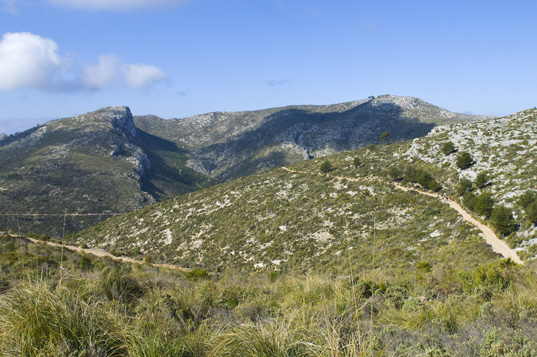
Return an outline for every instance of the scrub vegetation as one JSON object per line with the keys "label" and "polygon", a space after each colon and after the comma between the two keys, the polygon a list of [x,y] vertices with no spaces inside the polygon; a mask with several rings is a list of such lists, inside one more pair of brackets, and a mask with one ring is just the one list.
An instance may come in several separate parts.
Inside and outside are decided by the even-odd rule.
{"label": "scrub vegetation", "polygon": [[513,353],[530,356],[537,353],[536,335],[537,301],[534,292],[537,286],[533,271],[504,260],[479,264],[475,267],[447,268],[445,264],[432,264],[425,261],[404,272],[382,268],[356,269],[350,265],[346,275],[316,273],[240,272],[229,270],[214,272],[195,270],[186,273],[135,264],[131,265],[29,242],[23,239],[4,236],[0,238],[0,267],[3,273],[0,297],[0,354],[35,356],[334,356],[389,355],[506,355]]}

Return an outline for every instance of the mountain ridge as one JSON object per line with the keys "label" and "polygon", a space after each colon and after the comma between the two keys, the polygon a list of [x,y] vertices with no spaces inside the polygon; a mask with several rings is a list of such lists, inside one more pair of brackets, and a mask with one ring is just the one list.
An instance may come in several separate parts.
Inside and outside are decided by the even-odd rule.
{"label": "mountain ridge", "polygon": [[[164,120],[154,116],[133,116],[128,107],[108,107],[73,117],[54,120],[0,140],[0,183],[3,205],[0,209],[2,214],[33,213],[38,214],[72,212],[81,213],[126,212],[210,185],[228,181],[264,170],[379,142],[380,133],[391,131],[390,140],[395,141],[423,136],[438,124],[476,120],[482,117],[453,113],[415,98],[386,95],[375,98],[323,106],[291,106],[244,112],[219,112],[197,115],[189,118]],[[62,222],[46,223],[24,219],[26,229],[57,236],[63,233]],[[96,218],[76,222],[67,220],[66,233],[90,226],[100,220]],[[19,225],[17,216],[0,220],[0,224],[14,231]]]}

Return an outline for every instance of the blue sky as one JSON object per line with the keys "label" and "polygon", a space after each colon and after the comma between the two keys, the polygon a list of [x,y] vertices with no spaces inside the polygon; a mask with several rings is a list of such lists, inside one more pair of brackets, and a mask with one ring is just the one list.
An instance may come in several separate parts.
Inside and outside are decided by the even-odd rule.
{"label": "blue sky", "polygon": [[0,132],[10,133],[23,130],[48,120],[89,112],[105,106],[129,105],[134,115],[153,114],[166,118],[183,117],[214,111],[241,111],[296,104],[329,104],[367,98],[371,95],[389,94],[414,96],[452,111],[479,114],[504,115],[537,106],[537,4],[533,1],[450,1],[268,0],[0,0]]}

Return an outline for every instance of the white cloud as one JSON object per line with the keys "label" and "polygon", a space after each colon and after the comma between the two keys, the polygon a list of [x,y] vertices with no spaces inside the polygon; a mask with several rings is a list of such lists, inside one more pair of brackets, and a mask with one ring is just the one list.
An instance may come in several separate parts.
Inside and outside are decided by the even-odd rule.
{"label": "white cloud", "polygon": [[188,0],[47,0],[51,4],[79,9],[96,11],[107,10],[114,10],[118,11],[125,10],[131,10],[150,7],[155,7],[180,4],[185,2]]}
{"label": "white cloud", "polygon": [[115,83],[119,83],[119,74],[117,71],[121,65],[121,61],[118,56],[112,55],[108,55],[104,56],[99,56],[99,64],[96,66],[88,66],[83,70],[82,79],[87,86],[91,88],[99,88],[115,82]]}
{"label": "white cloud", "polygon": [[7,91],[28,88],[38,89],[43,91],[74,90],[88,89],[97,90],[106,86],[115,85],[135,90],[148,87],[155,83],[167,81],[168,77],[162,70],[154,66],[145,64],[131,64],[125,63],[116,55],[108,55],[100,56],[98,65],[83,65],[75,66],[66,58],[59,55],[58,46],[53,40],[29,33],[5,33],[0,42],[0,91]]}
{"label": "white cloud", "polygon": [[155,83],[165,81],[168,79],[167,75],[161,70],[155,66],[142,64],[124,64],[118,56],[114,55],[105,55],[99,57],[99,64],[96,66],[87,66],[84,70],[82,78],[84,83],[90,88],[99,88],[107,85],[116,84],[122,85],[129,89],[138,89],[143,88]]}
{"label": "white cloud", "polygon": [[122,66],[122,69],[124,74],[125,84],[128,88],[133,89],[137,89],[145,87],[153,83],[164,81],[168,79],[167,75],[163,71],[156,67],[151,65],[139,64],[130,64]]}
{"label": "white cloud", "polygon": [[0,90],[13,90],[27,87],[40,88],[47,87],[51,82],[55,73],[63,66],[62,61],[57,52],[58,48],[57,44],[53,41],[49,39],[29,33],[5,33],[0,42]]}

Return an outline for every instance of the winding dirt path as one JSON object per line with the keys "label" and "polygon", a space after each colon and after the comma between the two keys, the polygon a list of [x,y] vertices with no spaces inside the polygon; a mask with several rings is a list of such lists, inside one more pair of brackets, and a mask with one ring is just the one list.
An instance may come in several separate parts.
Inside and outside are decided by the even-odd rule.
{"label": "winding dirt path", "polygon": [[[27,237],[16,235],[11,235],[12,237],[26,239],[34,243],[40,243],[55,247],[62,247],[71,251],[82,253],[91,254],[98,257],[108,257],[114,260],[128,263],[137,264],[147,264],[143,262],[143,261],[123,256],[115,256],[104,250],[97,248],[82,248],[74,246],[68,245],[47,241],[43,241]],[[185,268],[169,264],[162,264],[152,263],[151,266],[159,268],[164,268],[186,272],[190,270],[190,269]]]}
{"label": "winding dirt path", "polygon": [[[458,212],[466,221],[480,229],[483,237],[488,244],[492,246],[492,250],[500,254],[505,258],[509,258],[514,262],[523,266],[524,263],[518,256],[516,252],[511,249],[504,241],[498,238],[491,228],[476,220],[456,202],[452,200],[443,198],[440,194],[427,192],[417,189],[404,186],[398,183],[392,183],[397,188],[404,191],[408,191],[412,190],[421,194],[440,199]],[[377,178],[371,177],[363,178],[334,176],[328,175],[330,174],[317,173],[317,175],[336,178],[336,179],[356,182],[363,181],[381,181]],[[293,173],[307,174],[312,175],[312,172],[293,170],[286,167],[282,167],[283,170]]]}

